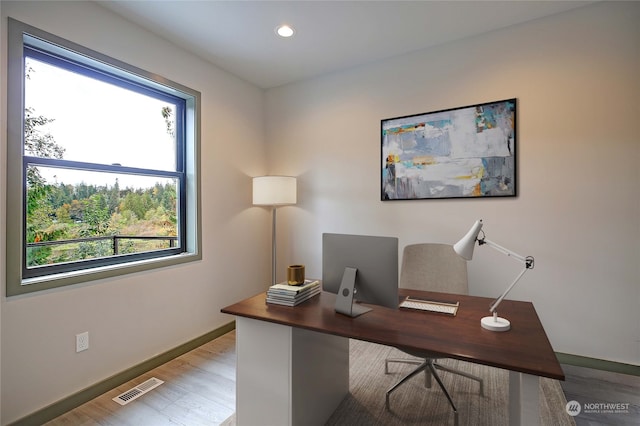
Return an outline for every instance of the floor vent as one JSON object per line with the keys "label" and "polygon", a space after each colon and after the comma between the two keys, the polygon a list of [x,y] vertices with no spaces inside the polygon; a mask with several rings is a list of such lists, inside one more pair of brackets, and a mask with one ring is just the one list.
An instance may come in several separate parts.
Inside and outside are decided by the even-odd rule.
{"label": "floor vent", "polygon": [[152,378],[138,385],[132,389],[125,392],[112,399],[121,405],[125,405],[146,393],[160,385],[165,382],[156,378]]}

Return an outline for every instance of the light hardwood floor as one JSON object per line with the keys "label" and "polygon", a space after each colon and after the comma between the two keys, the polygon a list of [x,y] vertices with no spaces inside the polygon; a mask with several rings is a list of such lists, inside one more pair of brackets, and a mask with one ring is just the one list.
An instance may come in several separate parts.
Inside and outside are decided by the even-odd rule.
{"label": "light hardwood floor", "polygon": [[[47,423],[47,426],[71,425],[76,426],[108,425],[119,426],[179,426],[207,426],[218,425],[235,412],[235,373],[236,369],[235,342],[235,330],[226,334],[152,370],[135,379],[128,382]],[[163,384],[123,406],[111,400],[152,377],[163,380]]]}
{"label": "light hardwood floor", "polygon": [[[203,425],[210,426],[219,425],[235,412],[235,331],[232,331],[137,378],[47,423],[47,426],[71,425],[76,426],[110,425],[117,426],[158,426],[171,425],[196,426]],[[629,412],[616,414],[598,413],[581,413],[575,418],[577,426],[624,425],[640,425],[640,377],[605,372],[585,368],[563,365],[567,380],[561,384],[568,401],[575,400],[582,404],[607,402],[629,404]],[[155,377],[166,382],[123,407],[111,399],[145,381],[151,377]]]}

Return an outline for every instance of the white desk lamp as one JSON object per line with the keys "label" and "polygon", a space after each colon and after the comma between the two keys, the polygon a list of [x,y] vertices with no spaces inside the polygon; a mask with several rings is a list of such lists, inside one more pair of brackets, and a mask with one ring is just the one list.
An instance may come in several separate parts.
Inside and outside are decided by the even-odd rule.
{"label": "white desk lamp", "polygon": [[297,200],[297,186],[295,177],[283,176],[262,176],[253,178],[253,205],[268,206],[272,206],[272,285],[276,285],[276,207],[296,204]]}
{"label": "white desk lamp", "polygon": [[483,232],[482,238],[477,238],[483,226],[482,220],[477,220],[467,234],[453,246],[455,252],[466,260],[472,260],[476,240],[479,246],[486,244],[500,252],[515,259],[524,264],[524,268],[519,274],[508,288],[493,302],[489,309],[493,316],[482,317],[481,326],[488,330],[501,332],[510,330],[510,322],[506,319],[499,317],[496,309],[505,297],[520,279],[528,269],[533,269],[534,265],[534,259],[531,255],[525,257],[517,254],[485,238],[484,231]]}

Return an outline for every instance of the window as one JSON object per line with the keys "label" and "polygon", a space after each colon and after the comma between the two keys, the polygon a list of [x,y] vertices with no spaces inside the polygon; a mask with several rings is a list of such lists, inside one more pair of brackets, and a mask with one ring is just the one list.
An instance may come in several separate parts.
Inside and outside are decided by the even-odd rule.
{"label": "window", "polygon": [[7,296],[159,267],[201,258],[198,234],[198,123],[199,93],[9,18],[7,181]]}

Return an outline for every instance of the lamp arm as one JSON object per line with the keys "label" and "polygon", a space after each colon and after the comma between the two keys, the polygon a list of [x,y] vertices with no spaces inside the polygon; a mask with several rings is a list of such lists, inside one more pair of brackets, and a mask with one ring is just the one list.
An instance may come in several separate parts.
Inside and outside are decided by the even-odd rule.
{"label": "lamp arm", "polygon": [[512,283],[492,304],[490,308],[490,312],[495,313],[498,306],[515,285],[522,277],[528,269],[533,269],[534,265],[534,258],[531,256],[522,256],[492,241],[483,238],[478,240],[479,245],[487,244],[487,245],[504,254],[517,260],[525,265],[524,269],[519,274]]}
{"label": "lamp arm", "polygon": [[494,301],[490,307],[490,312],[493,313],[495,312],[498,306],[502,301],[515,285],[521,278],[528,269],[531,269],[527,266],[526,265],[523,269],[508,288],[499,296],[499,298]]}
{"label": "lamp arm", "polygon": [[[521,262],[527,264],[530,258],[518,254],[506,248],[499,245],[492,241],[485,238],[479,239],[478,240],[479,245],[487,244],[489,246],[500,252]],[[531,267],[528,269],[532,269],[532,265]]]}

